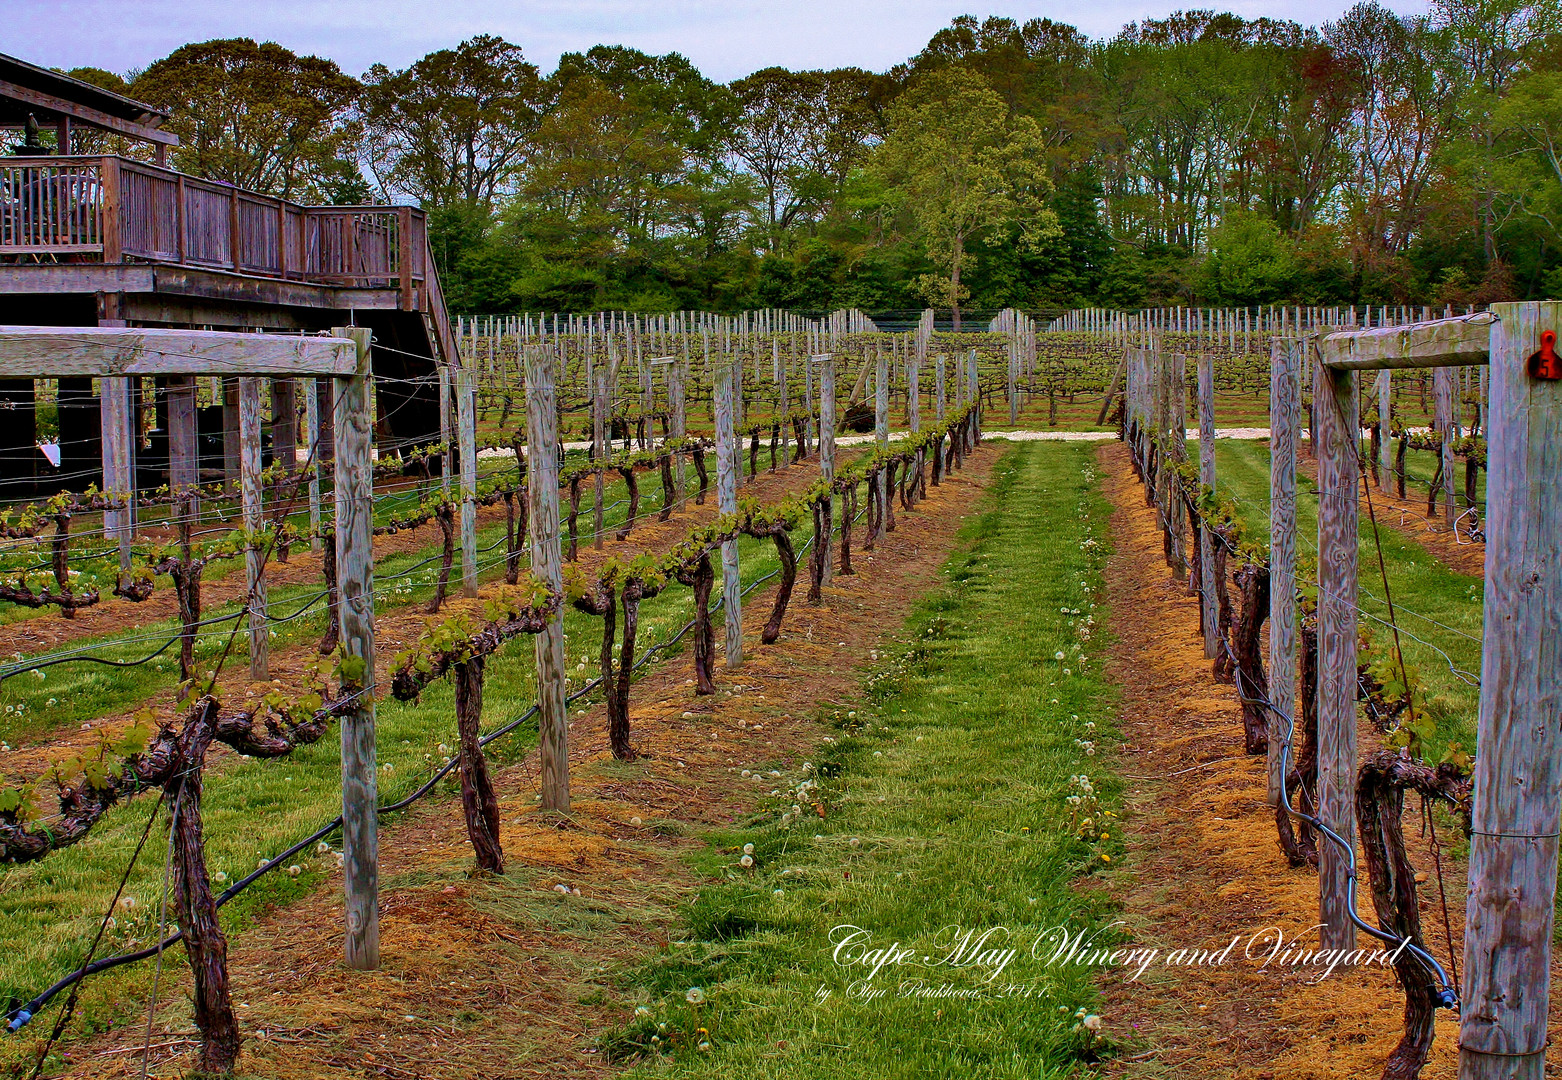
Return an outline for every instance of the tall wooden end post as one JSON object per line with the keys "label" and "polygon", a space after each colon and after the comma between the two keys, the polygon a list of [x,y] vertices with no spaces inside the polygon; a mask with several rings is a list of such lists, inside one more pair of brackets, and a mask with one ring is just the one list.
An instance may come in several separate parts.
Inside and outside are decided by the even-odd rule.
{"label": "tall wooden end post", "polygon": [[346,326],[332,330],[333,336],[355,341],[356,372],[334,378],[335,536],[340,603],[343,685],[362,688],[351,709],[340,717],[342,760],[344,883],[346,906],[345,961],[350,968],[372,970],[379,968],[377,807],[373,598],[373,486],[370,329]]}
{"label": "tall wooden end post", "polygon": [[[1359,492],[1360,465],[1357,373],[1318,363],[1315,387],[1318,476],[1318,680],[1317,693],[1319,818],[1346,843],[1355,844],[1355,779],[1357,763],[1357,595]],[[1350,919],[1348,901],[1351,860],[1333,842],[1320,843],[1320,913],[1322,948],[1354,950],[1357,932]]]}
{"label": "tall wooden end post", "polygon": [[[563,584],[558,487],[558,410],[554,382],[553,353],[544,347],[526,348],[527,467],[530,508],[531,551],[533,571],[548,588],[562,594]],[[563,607],[534,639],[538,690],[542,788],[541,809],[568,813],[570,806],[567,723],[565,700],[565,654],[563,638]]]}
{"label": "tall wooden end post", "polygon": [[1460,1080],[1540,1080],[1544,1074],[1559,833],[1562,823],[1562,561],[1556,538],[1562,534],[1562,382],[1532,379],[1525,360],[1540,347],[1544,330],[1562,331],[1562,302],[1491,304],[1489,398],[1485,420],[1490,469],[1487,490],[1484,633],[1465,938],[1465,980],[1460,1030]]}
{"label": "tall wooden end post", "polygon": [[1270,699],[1274,706],[1268,712],[1268,750],[1267,795],[1271,805],[1281,805],[1287,752],[1293,753],[1297,711],[1296,542],[1296,458],[1300,411],[1300,389],[1295,342],[1274,339],[1271,350],[1271,441],[1269,676]]}
{"label": "tall wooden end post", "polygon": [[[717,459],[717,480],[718,512],[723,516],[736,513],[737,463],[738,451],[734,426],[734,372],[731,364],[717,364],[714,371],[714,404]],[[737,540],[731,539],[722,543],[723,591],[725,630],[726,664],[729,669],[739,666],[742,660],[741,583]]]}

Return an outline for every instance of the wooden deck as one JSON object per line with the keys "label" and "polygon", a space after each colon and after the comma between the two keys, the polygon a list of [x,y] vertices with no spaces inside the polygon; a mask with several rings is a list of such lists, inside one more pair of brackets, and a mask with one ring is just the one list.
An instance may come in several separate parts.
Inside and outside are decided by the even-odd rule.
{"label": "wooden deck", "polygon": [[29,265],[147,263],[168,264],[325,285],[397,290],[403,310],[423,310],[428,275],[425,217],[418,208],[374,206],[306,206],[113,155],[88,157],[0,157],[0,264]]}

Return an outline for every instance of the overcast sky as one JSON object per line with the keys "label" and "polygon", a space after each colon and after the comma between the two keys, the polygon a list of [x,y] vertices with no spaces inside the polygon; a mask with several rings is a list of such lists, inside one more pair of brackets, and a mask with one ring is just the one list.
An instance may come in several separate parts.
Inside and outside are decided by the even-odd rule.
{"label": "overcast sky", "polygon": [[[446,0],[5,0],[0,27],[0,51],[49,67],[95,66],[122,73],[145,66],[184,43],[228,36],[274,40],[296,51],[329,57],[355,76],[377,61],[396,67],[481,32],[496,33],[522,46],[529,58],[550,72],[562,52],[582,50],[599,43],[628,45],[650,53],[682,52],[708,77],[726,82],[772,64],[797,69],[854,65],[880,72],[918,52],[933,33],[961,13],[1000,14],[1020,20],[1043,16],[1075,25],[1092,37],[1110,36],[1128,22],[1190,8],[1227,9],[1245,17],[1287,18],[1311,24],[1335,18],[1354,0],[1193,0],[1182,4],[1119,0],[1095,0],[1089,3],[1019,0],[994,8],[950,0],[495,0],[485,3],[457,3]],[[1403,13],[1427,10],[1427,0],[1386,0],[1387,6]]]}

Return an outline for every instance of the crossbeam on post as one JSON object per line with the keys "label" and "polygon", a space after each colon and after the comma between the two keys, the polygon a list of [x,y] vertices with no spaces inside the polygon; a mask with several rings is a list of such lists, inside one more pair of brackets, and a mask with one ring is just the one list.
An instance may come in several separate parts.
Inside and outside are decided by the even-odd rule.
{"label": "crossbeam on post", "polygon": [[68,376],[112,377],[117,376],[195,374],[241,376],[353,375],[355,359],[353,342],[334,338],[154,328],[6,326],[0,329],[0,377],[37,375],[44,366],[49,377]]}
{"label": "crossbeam on post", "polygon": [[1320,361],[1325,366],[1338,369],[1360,370],[1475,365],[1488,363],[1491,315],[1478,315],[1353,331],[1343,331],[1323,335],[1319,342]]}

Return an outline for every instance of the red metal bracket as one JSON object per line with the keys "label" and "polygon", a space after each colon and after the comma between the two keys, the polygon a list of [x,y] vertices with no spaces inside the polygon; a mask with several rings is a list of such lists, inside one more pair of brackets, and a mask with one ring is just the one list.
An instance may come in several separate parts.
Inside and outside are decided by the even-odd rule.
{"label": "red metal bracket", "polygon": [[1532,378],[1551,380],[1562,379],[1562,359],[1555,350],[1557,335],[1555,331],[1547,330],[1541,334],[1541,348],[1529,357],[1527,364],[1528,373]]}

